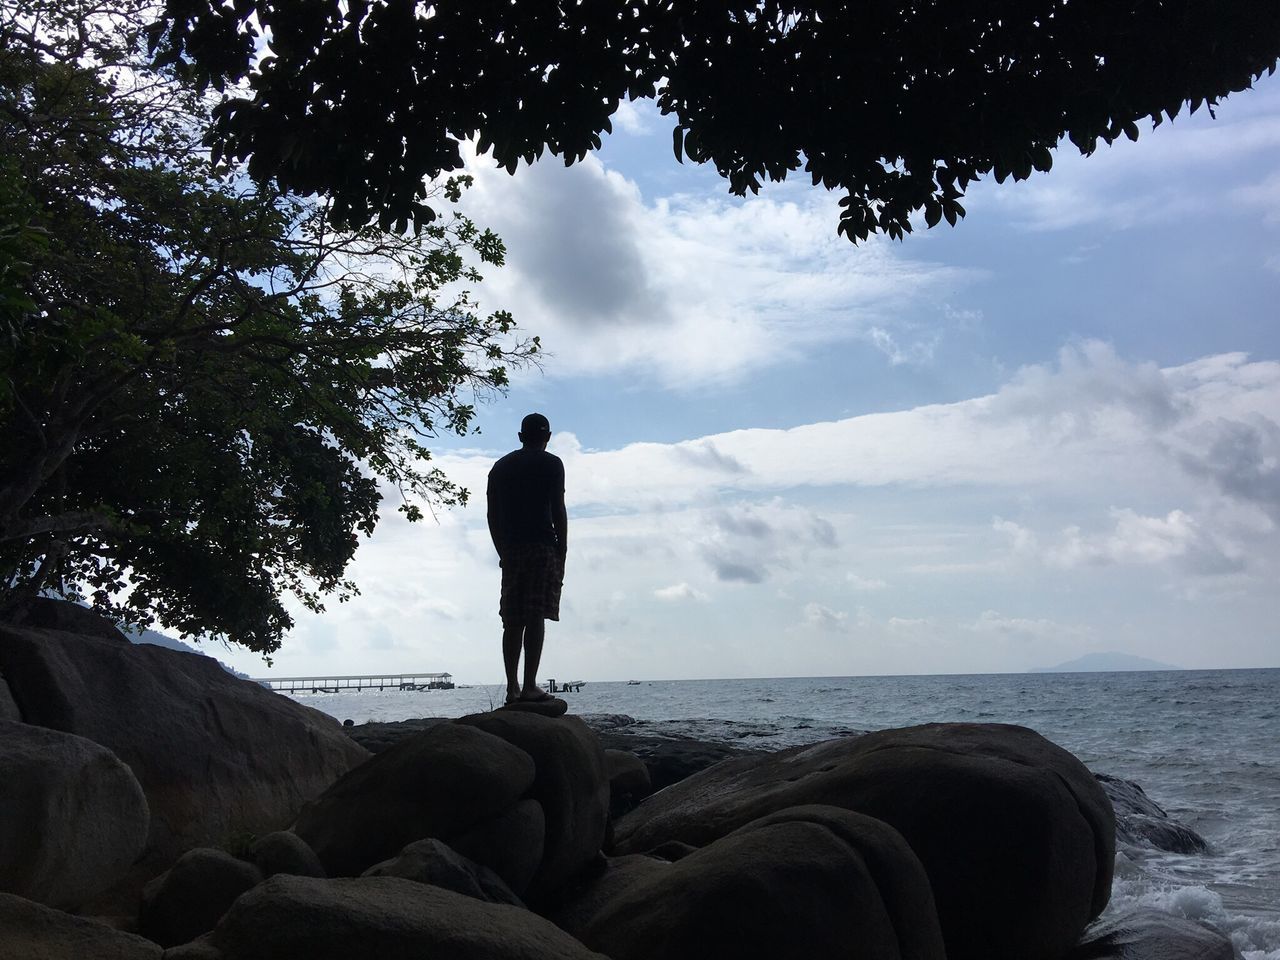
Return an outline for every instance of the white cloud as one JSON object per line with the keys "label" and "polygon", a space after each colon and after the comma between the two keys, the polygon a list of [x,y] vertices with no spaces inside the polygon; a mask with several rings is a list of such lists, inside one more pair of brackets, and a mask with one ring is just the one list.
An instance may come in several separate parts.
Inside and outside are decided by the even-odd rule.
{"label": "white cloud", "polygon": [[657,127],[661,119],[661,115],[651,100],[646,99],[635,101],[622,100],[611,119],[615,128],[631,135],[643,135],[653,132]]}
{"label": "white cloud", "polygon": [[672,601],[690,600],[704,602],[708,600],[707,594],[691,586],[686,581],[653,590],[654,596],[661,600]]}
{"label": "white cloud", "polygon": [[523,328],[539,333],[558,377],[626,371],[678,389],[733,379],[835,341],[865,341],[877,346],[892,363],[926,363],[931,358],[940,334],[904,320],[915,308],[947,325],[947,298],[979,273],[909,258],[902,247],[880,237],[856,247],[836,234],[837,197],[799,183],[778,184],[750,199],[671,196],[648,201],[636,185],[590,156],[569,169],[550,161],[520,168],[514,177],[493,168],[484,157],[470,164],[477,181],[465,200],[468,212],[502,236],[508,247],[507,265],[485,280],[485,305],[509,308]]}
{"label": "white cloud", "polygon": [[850,587],[856,591],[865,592],[870,592],[884,590],[888,585],[884,580],[877,578],[865,578],[851,572],[846,575],[846,579]]}
{"label": "white cloud", "polygon": [[837,632],[843,632],[849,630],[849,613],[842,611],[838,611],[816,602],[809,602],[802,608],[802,623],[807,626],[815,627],[821,630]]}
{"label": "white cloud", "polygon": [[1016,639],[1034,639],[1039,640],[1048,638],[1077,637],[1088,633],[1088,631],[1076,626],[1061,624],[1049,619],[1004,616],[997,611],[988,609],[982,612],[977,619],[965,626],[966,630],[981,634],[988,634]]}

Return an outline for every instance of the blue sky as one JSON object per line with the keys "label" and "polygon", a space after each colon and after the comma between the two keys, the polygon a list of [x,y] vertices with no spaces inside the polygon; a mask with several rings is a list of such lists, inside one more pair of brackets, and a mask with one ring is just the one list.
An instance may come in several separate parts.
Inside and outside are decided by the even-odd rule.
{"label": "blue sky", "polygon": [[[506,239],[510,258],[476,291],[484,307],[507,307],[548,349],[540,370],[518,371],[510,393],[480,410],[480,435],[438,444],[440,464],[479,495],[474,506],[410,526],[391,511],[350,569],[363,595],[318,617],[301,611],[272,674],[446,669],[467,683],[499,680],[498,568],[484,528],[482,488],[489,463],[512,447],[522,414],[546,412],[567,469],[571,543],[561,623],[549,625],[543,676],[605,679],[1019,671],[1099,651],[1122,651],[1191,667],[1280,666],[1280,326],[1280,83],[1271,78],[1219,105],[1083,158],[1067,143],[1050,171],[1022,184],[976,184],[960,224],[855,246],[835,236],[837,198],[796,178],[747,201],[729,196],[713,170],[673,160],[669,123],[648,104],[625,105],[602,152],[567,170],[554,157],[509,176],[479,157],[467,210]],[[267,672],[257,657],[235,652],[229,660],[255,675]]]}

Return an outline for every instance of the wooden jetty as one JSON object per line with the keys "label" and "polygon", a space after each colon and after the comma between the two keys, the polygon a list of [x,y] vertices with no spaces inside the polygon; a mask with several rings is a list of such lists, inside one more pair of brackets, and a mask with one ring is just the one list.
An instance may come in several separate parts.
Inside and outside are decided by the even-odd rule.
{"label": "wooden jetty", "polygon": [[417,691],[455,688],[451,676],[448,672],[407,672],[352,676],[271,677],[253,678],[257,682],[276,692],[289,694],[304,693],[336,693],[341,691],[384,690],[400,690]]}

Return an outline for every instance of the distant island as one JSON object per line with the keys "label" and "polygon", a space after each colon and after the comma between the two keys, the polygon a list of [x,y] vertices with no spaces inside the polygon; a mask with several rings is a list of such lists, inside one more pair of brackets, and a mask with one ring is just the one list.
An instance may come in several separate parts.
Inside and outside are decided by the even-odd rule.
{"label": "distant island", "polygon": [[1139,656],[1118,652],[1094,652],[1054,666],[1032,668],[1028,672],[1103,672],[1181,670],[1182,667]]}

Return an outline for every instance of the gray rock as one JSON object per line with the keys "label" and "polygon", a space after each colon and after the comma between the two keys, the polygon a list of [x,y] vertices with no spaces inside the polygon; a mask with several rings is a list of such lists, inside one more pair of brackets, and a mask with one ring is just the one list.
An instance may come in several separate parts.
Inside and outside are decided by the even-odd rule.
{"label": "gray rock", "polygon": [[0,720],[6,720],[22,722],[21,712],[4,677],[0,673]]}
{"label": "gray rock", "polygon": [[656,794],[615,824],[614,854],[640,853],[672,838],[701,847],[762,816],[799,804],[827,804],[867,814],[891,825],[906,839],[930,876],[949,960],[1058,960],[1077,940],[1083,928],[1108,904],[1114,859],[1114,819],[1110,802],[1090,773],[1075,757],[1027,728],[1006,725],[932,724],[798,747],[765,756],[724,762]]}
{"label": "gray rock", "polygon": [[482,901],[524,907],[523,903],[499,876],[491,870],[464,857],[438,839],[430,838],[408,845],[394,858],[369,868],[362,876],[392,876],[447,889]]}
{"label": "gray rock", "polygon": [[73,602],[46,597],[30,598],[8,618],[16,625],[67,632],[122,643],[130,642],[123,632],[107,618],[89,608]]}
{"label": "gray rock", "polygon": [[725,760],[767,755],[765,751],[743,749],[726,743],[681,738],[635,735],[610,729],[597,730],[602,744],[606,749],[615,749],[632,753],[644,763],[648,771],[653,792],[661,790]]}
{"label": "gray rock", "polygon": [[439,957],[451,960],[605,960],[538,915],[511,906],[485,903],[447,890],[393,877],[324,880],[278,875],[241,897],[213,932],[190,944],[167,951],[164,960],[358,960],[362,958],[393,960]]}
{"label": "gray rock", "polygon": [[0,890],[54,906],[76,907],[119,880],[142,852],[148,833],[149,818],[147,802],[133,772],[106,747],[77,736],[9,720],[0,720]]}
{"label": "gray rock", "polygon": [[301,811],[293,830],[316,852],[330,876],[353,876],[391,857],[416,840],[434,836],[452,844],[453,838],[509,810],[532,787],[536,767],[528,754],[498,737],[470,726],[445,723],[409,737],[346,774]]}
{"label": "gray rock", "polygon": [[119,931],[105,924],[71,915],[10,894],[0,893],[0,956],[7,960],[160,960],[163,950],[157,945],[139,936]]}
{"label": "gray rock", "polygon": [[211,930],[238,897],[262,881],[262,875],[256,867],[218,849],[198,848],[187,852],[166,872],[149,883],[144,889],[138,929],[147,938],[167,947],[187,942]]}
{"label": "gray rock", "polygon": [[158,646],[121,643],[58,631],[0,626],[0,665],[27,722],[81,736],[106,746],[131,767],[147,797],[152,818],[146,861],[158,870],[194,846],[218,844],[239,833],[262,834],[288,825],[305,802],[369,755],[345,736],[336,720],[254,683],[234,677],[210,657],[173,651]]}
{"label": "gray rock", "polygon": [[1177,853],[1202,853],[1208,850],[1208,844],[1197,832],[1171,817],[1156,803],[1148,797],[1142,787],[1135,782],[1104,774],[1094,775],[1111,801],[1115,810],[1117,840],[1134,845],[1146,846]]}
{"label": "gray rock", "polygon": [[583,942],[617,960],[702,960],[707,957],[734,957],[743,960],[805,960],[856,955],[861,960],[943,960],[946,955],[925,870],[900,835],[881,821],[833,807],[809,806],[785,810],[754,822],[664,868],[643,867],[640,877],[605,902],[580,935]]}
{"label": "gray rock", "polygon": [[567,712],[568,704],[565,700],[553,697],[547,700],[529,701],[516,700],[505,704],[498,709],[509,711],[532,713],[547,717],[561,717]]}
{"label": "gray rock", "polygon": [[610,787],[610,815],[615,818],[621,816],[632,809],[653,790],[650,776],[647,767],[639,757],[627,751],[612,749],[605,749],[606,770]]}
{"label": "gray rock", "polygon": [[316,854],[307,843],[295,834],[288,831],[276,831],[256,840],[250,850],[250,859],[265,878],[281,873],[300,876],[319,877],[326,876],[324,868]]}
{"label": "gray rock", "polygon": [[536,773],[529,795],[541,805],[545,816],[545,846],[542,861],[532,883],[520,894],[535,906],[548,900],[577,873],[596,860],[602,845],[608,820],[609,789],[603,753],[596,736],[575,716],[553,719],[525,712],[496,711],[462,718],[455,724],[483,730],[504,740],[527,753],[534,761]]}
{"label": "gray rock", "polygon": [[448,718],[434,717],[385,722],[370,722],[362,724],[353,724],[349,721],[344,721],[345,732],[355,741],[373,754],[380,753],[412,735],[423,732],[440,723],[449,722]]}
{"label": "gray rock", "polygon": [[1079,944],[1064,960],[1232,960],[1236,955],[1231,941],[1221,934],[1192,922],[1157,910],[1139,909],[1094,924],[1087,928]]}
{"label": "gray rock", "polygon": [[664,876],[670,864],[664,860],[647,855],[633,854],[620,857],[606,857],[602,870],[594,876],[578,880],[564,891],[559,902],[549,916],[557,925],[581,940],[589,925],[607,905],[623,896],[629,889],[645,884],[659,876]]}
{"label": "gray rock", "polygon": [[522,895],[528,888],[542,861],[545,843],[546,820],[542,807],[536,800],[528,799],[519,802],[496,817],[480,823],[448,841],[455,850],[472,861],[487,866],[503,879],[514,892]]}

